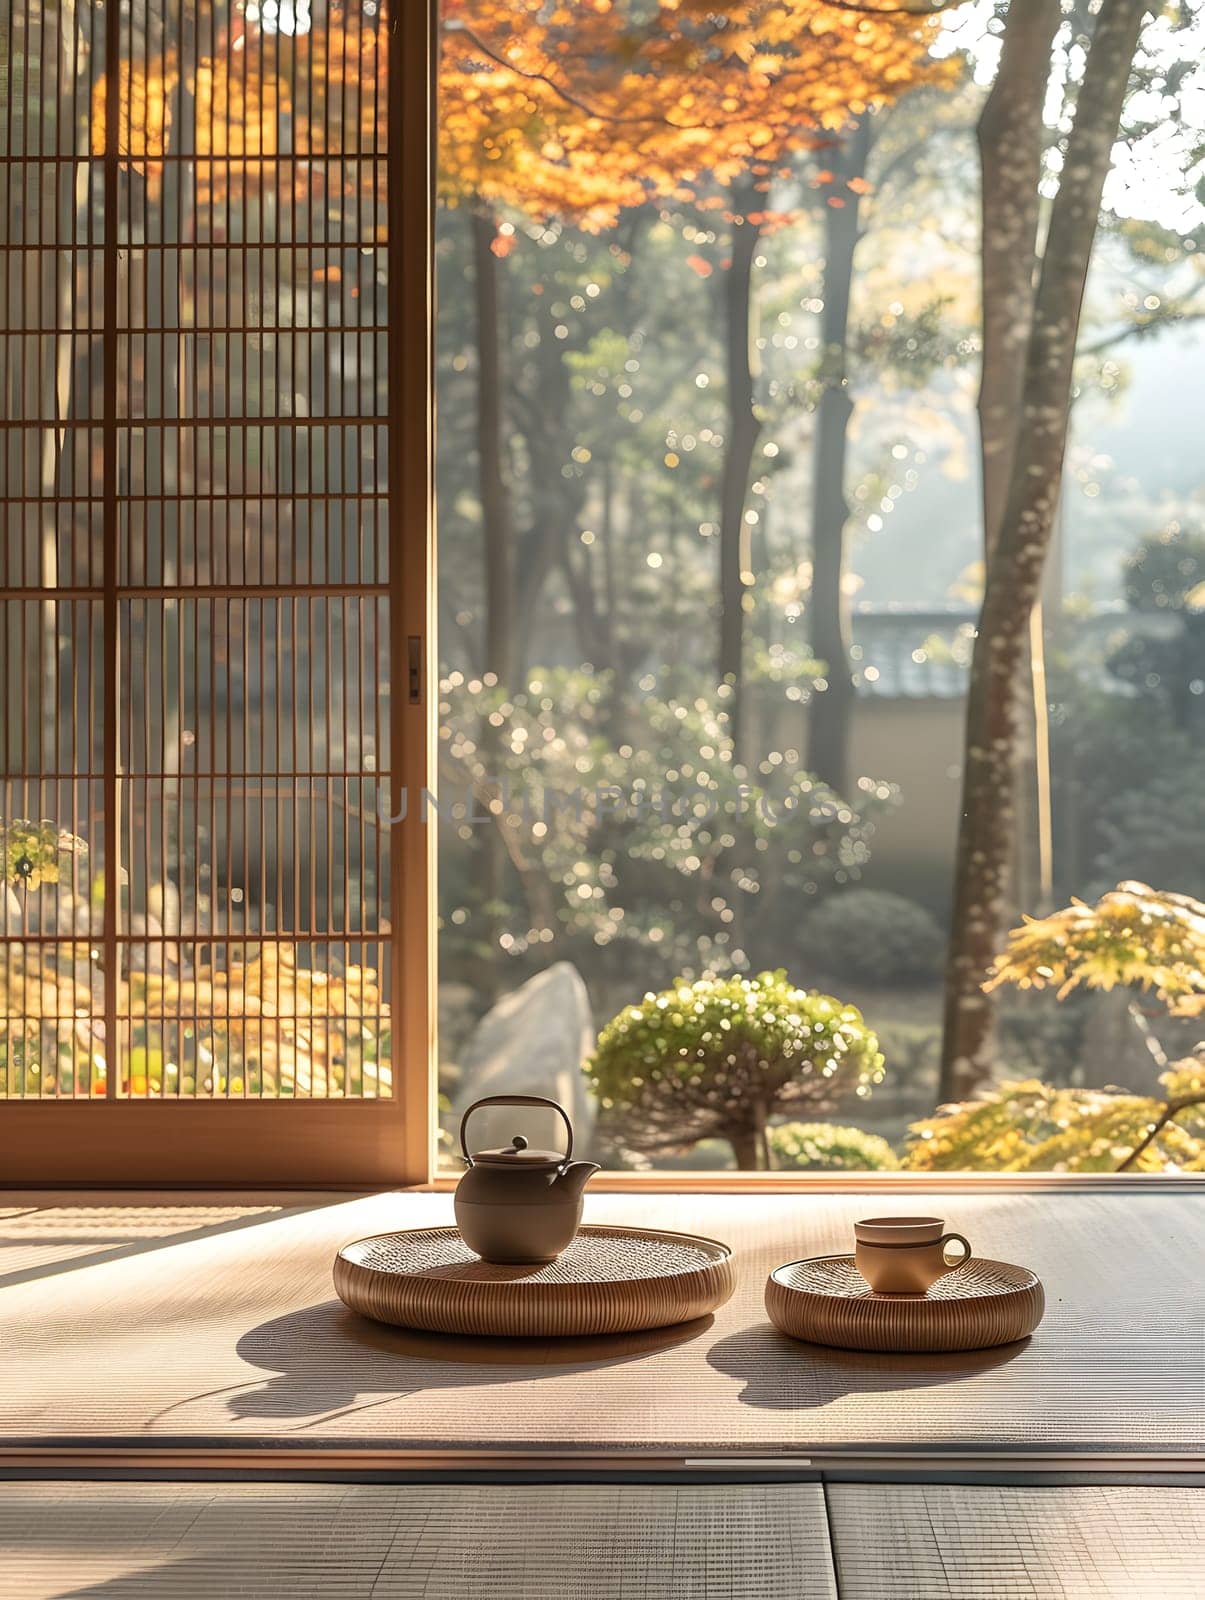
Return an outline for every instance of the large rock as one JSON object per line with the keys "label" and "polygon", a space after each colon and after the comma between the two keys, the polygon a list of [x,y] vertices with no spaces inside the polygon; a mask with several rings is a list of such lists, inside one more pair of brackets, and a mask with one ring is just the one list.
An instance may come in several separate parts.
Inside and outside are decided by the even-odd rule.
{"label": "large rock", "polygon": [[579,972],[571,963],[560,961],[499,1000],[478,1024],[459,1056],[460,1078],[453,1106],[458,1118],[474,1100],[497,1094],[536,1094],[556,1100],[566,1108],[574,1124],[575,1154],[589,1152],[595,1110],[581,1066],[594,1049],[595,1035],[588,993]]}

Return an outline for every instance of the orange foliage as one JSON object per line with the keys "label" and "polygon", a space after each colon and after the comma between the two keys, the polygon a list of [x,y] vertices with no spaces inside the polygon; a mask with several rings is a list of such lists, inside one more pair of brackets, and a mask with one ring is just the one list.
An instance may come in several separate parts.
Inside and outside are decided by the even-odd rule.
{"label": "orange foliage", "polygon": [[[287,83],[262,60],[249,61],[245,33],[233,38],[219,28],[213,52],[202,58],[183,85],[176,48],[153,49],[146,40],[138,41],[147,58],[121,61],[119,82],[121,110],[118,129],[118,150],[131,169],[146,179],[152,198],[160,193],[166,153],[196,155],[198,198],[209,199],[211,184],[224,182],[225,164],[214,166],[202,157],[275,157],[280,116],[289,112]],[[193,148],[184,153],[173,146],[174,123],[180,116],[180,99],[185,94],[193,96],[196,133]],[[92,146],[95,155],[103,155],[106,147],[106,83],[102,76],[93,87]],[[262,162],[240,159],[239,170],[244,177],[262,173]]]}
{"label": "orange foliage", "polygon": [[[224,199],[232,188],[244,193],[271,172],[274,187],[282,123],[292,124],[294,149],[301,158],[385,150],[386,104],[386,36],[383,20],[368,21],[359,3],[329,3],[320,25],[292,36],[264,31],[227,0],[199,0],[183,84],[178,42],[167,42],[162,30],[149,36],[140,18],[128,58],[120,65],[118,150],[131,169],[146,178],[152,197],[160,192],[165,154],[196,156],[197,200],[202,205]],[[106,81],[102,75],[93,86],[92,153],[103,156],[106,144]],[[195,135],[188,150],[180,148],[177,128],[188,96]],[[311,173],[294,173],[298,204],[310,198],[315,180]],[[348,172],[339,182],[377,182],[376,174],[360,179]],[[294,105],[290,84],[298,84],[298,103]]]}
{"label": "orange foliage", "polygon": [[[178,78],[174,54],[168,52],[149,62],[121,60],[119,76],[120,112],[118,120],[118,145],[120,155],[130,158],[131,167],[143,175],[160,174],[170,122],[168,106]],[[93,86],[91,128],[92,153],[99,157],[105,154],[107,125],[106,82],[102,75]]]}
{"label": "orange foliage", "polygon": [[889,102],[917,83],[948,80],[957,68],[927,54],[939,22],[905,15],[874,16],[846,11],[823,0],[737,0],[721,9],[711,0],[661,0],[639,7],[614,0],[594,0],[590,6],[534,0],[444,0],[440,67],[440,150],[443,197],[452,203],[471,197],[518,206],[534,215],[560,214],[593,231],[611,225],[620,210],[658,196],[694,200],[705,182],[730,183],[747,172],[764,183],[786,155],[819,142],[870,107]]}
{"label": "orange foliage", "polygon": [[298,108],[304,114],[307,152],[316,155],[377,151],[384,153],[387,141],[387,31],[383,19],[373,25],[366,21],[360,4],[339,0],[326,6],[326,25],[299,40],[299,52],[309,52],[298,68],[305,76],[304,104]]}
{"label": "orange foliage", "polygon": [[[890,101],[918,82],[947,81],[956,68],[927,54],[939,22],[906,15],[854,13],[822,0],[672,0],[443,0],[440,40],[440,174],[444,199],[515,205],[534,215],[563,215],[594,232],[612,224],[621,210],[653,198],[711,202],[704,189],[751,174],[764,185],[792,151],[818,143],[869,107]],[[265,34],[225,0],[200,0],[185,92],[195,97],[198,200],[215,199],[232,180],[224,158],[238,157],[238,186],[256,181],[278,152],[278,129],[287,118],[301,156],[385,150],[386,32],[381,16],[368,20],[358,0],[337,0],[319,26],[296,35]],[[121,154],[157,189],[182,91],[177,50],[141,37],[121,70]],[[93,145],[99,155],[105,144],[104,78],[94,88]]]}

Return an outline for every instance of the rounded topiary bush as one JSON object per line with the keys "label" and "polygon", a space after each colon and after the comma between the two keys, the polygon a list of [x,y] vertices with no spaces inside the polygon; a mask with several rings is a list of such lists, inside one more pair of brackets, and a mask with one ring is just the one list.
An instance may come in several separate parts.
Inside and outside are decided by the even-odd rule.
{"label": "rounded topiary bush", "polygon": [[638,1151],[681,1150],[709,1137],[728,1140],[742,1169],[769,1165],[766,1131],[772,1116],[803,1107],[822,1114],[850,1093],[867,1094],[883,1075],[883,1059],[875,1036],[857,1009],[832,997],[798,989],[779,970],[750,978],[731,977],[679,983],[620,1011],[601,1032],[596,1053],[586,1068],[605,1119],[618,1124],[624,1142]]}
{"label": "rounded topiary bush", "polygon": [[821,972],[849,981],[890,986],[932,981],[939,972],[946,939],[932,914],[915,902],[891,892],[866,889],[852,889],[827,898],[806,920],[800,934],[800,946],[805,957]]}
{"label": "rounded topiary bush", "polygon": [[1143,612],[1180,611],[1199,609],[1193,602],[1205,580],[1205,536],[1194,530],[1187,530],[1177,523],[1145,537],[1127,557],[1122,568],[1126,603],[1132,609]]}
{"label": "rounded topiary bush", "polygon": [[890,1171],[899,1169],[899,1160],[887,1140],[854,1127],[823,1123],[794,1122],[771,1127],[768,1137],[772,1166],[782,1170],[867,1171]]}

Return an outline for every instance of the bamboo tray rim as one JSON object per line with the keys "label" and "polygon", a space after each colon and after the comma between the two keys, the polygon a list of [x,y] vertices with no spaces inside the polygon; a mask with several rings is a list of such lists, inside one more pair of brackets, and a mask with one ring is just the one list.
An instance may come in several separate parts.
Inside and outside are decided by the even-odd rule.
{"label": "bamboo tray rim", "polygon": [[[853,1254],[842,1253],[805,1258],[776,1267],[766,1280],[764,1301],[767,1313],[780,1332],[801,1342],[883,1355],[949,1354],[1011,1345],[1031,1336],[1045,1313],[1045,1290],[1033,1269],[987,1257],[973,1258],[987,1282],[965,1278],[954,1293],[892,1294],[876,1292],[860,1277]],[[788,1280],[793,1270],[808,1269],[819,1281],[794,1287]],[[824,1269],[840,1271],[840,1278],[824,1283]]]}
{"label": "bamboo tray rim", "polygon": [[[631,1333],[688,1323],[713,1312],[730,1298],[736,1286],[731,1247],[716,1240],[680,1232],[610,1225],[586,1226],[554,1262],[489,1264],[468,1249],[458,1228],[445,1226],[396,1231],[345,1244],[336,1255],[333,1280],[337,1294],[352,1310],[382,1322],[439,1333],[511,1338],[549,1338]],[[361,1253],[371,1257],[377,1249],[385,1255],[376,1265],[363,1266],[354,1258]],[[573,1260],[574,1245],[583,1247]]]}
{"label": "bamboo tray rim", "polygon": [[1014,1294],[1027,1294],[1042,1286],[1040,1278],[1031,1268],[985,1256],[972,1256],[972,1261],[986,1268],[998,1268],[1021,1275],[1017,1280],[1006,1280],[982,1291],[948,1298],[919,1294],[879,1293],[867,1283],[865,1294],[853,1296],[828,1290],[821,1285],[800,1286],[789,1282],[782,1275],[796,1268],[830,1261],[854,1264],[856,1271],[856,1258],[853,1252],[832,1252],[797,1259],[780,1265],[771,1272],[770,1279],[781,1289],[791,1294],[833,1302],[881,1303],[888,1306],[918,1305],[933,1307],[1005,1299]]}
{"label": "bamboo tray rim", "polygon": [[[684,1261],[680,1269],[654,1274],[616,1275],[609,1279],[591,1279],[593,1285],[670,1282],[708,1271],[731,1261],[735,1252],[730,1245],[711,1237],[678,1231],[613,1224],[581,1224],[575,1237],[628,1238],[676,1243],[703,1249],[709,1260]],[[376,1274],[385,1279],[446,1283],[458,1280],[434,1276],[446,1272],[446,1268],[405,1271],[355,1259],[349,1252],[382,1241],[404,1240],[411,1235],[443,1235],[460,1238],[460,1231],[455,1225],[438,1225],[430,1227],[389,1231],[345,1242],[337,1252],[337,1260],[358,1271]],[[583,1289],[581,1279],[540,1279],[534,1276],[472,1280],[473,1294],[490,1293],[512,1294],[516,1289],[546,1293],[577,1294]],[[484,1263],[476,1256],[462,1264],[467,1268]],[[551,1263],[531,1263],[533,1270]]]}

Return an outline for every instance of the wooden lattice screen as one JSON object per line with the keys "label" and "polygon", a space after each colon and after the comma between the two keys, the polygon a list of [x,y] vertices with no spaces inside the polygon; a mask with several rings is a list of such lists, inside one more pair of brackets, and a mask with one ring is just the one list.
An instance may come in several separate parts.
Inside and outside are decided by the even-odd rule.
{"label": "wooden lattice screen", "polygon": [[389,784],[391,619],[390,382],[387,354],[390,160],[385,136],[388,23],[377,0],[0,0],[0,216],[3,220],[0,668],[0,1097],[19,1100],[391,1097]]}

